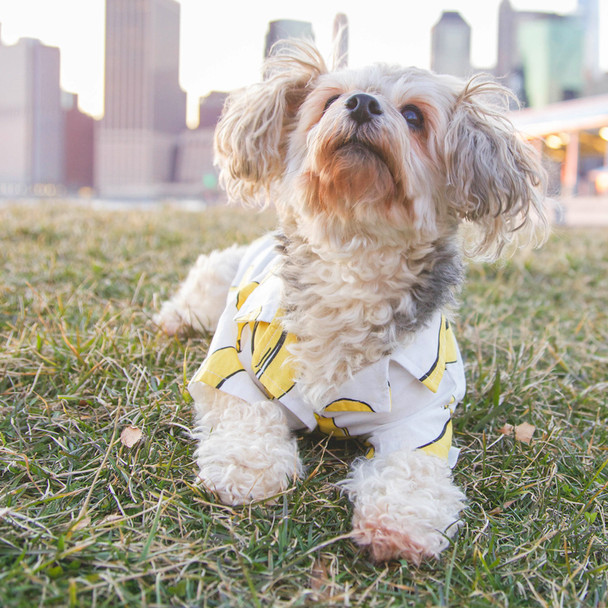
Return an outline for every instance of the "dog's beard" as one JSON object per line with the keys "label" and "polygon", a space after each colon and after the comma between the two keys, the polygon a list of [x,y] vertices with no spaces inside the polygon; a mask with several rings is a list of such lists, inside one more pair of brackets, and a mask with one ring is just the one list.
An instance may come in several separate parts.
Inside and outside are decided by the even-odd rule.
{"label": "dog's beard", "polygon": [[402,187],[396,178],[381,150],[376,150],[369,145],[355,140],[339,146],[335,149],[322,153],[313,164],[315,169],[304,172],[305,187],[308,205],[311,212],[337,217],[344,221],[350,221],[354,219],[368,220],[373,216],[390,214],[391,208],[396,205],[407,207],[407,202]]}

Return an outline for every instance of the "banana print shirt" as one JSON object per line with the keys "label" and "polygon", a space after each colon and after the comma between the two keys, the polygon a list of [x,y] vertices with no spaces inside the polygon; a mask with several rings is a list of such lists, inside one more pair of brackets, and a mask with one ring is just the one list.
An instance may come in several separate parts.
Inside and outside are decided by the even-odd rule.
{"label": "banana print shirt", "polygon": [[364,439],[370,448],[368,455],[388,453],[400,448],[421,449],[445,459],[453,466],[459,451],[451,446],[451,419],[455,406],[464,397],[465,383],[463,363],[450,324],[440,312],[406,345],[362,370],[336,389],[320,413],[316,413],[299,392],[289,347],[297,338],[283,331],[281,323],[282,282],[276,273],[279,261],[273,235],[267,235],[250,246],[240,264],[206,359],[193,377],[188,388],[194,399],[202,399],[201,382],[252,403],[263,400],[271,400],[284,406],[292,429],[315,429],[340,437],[358,437]]}

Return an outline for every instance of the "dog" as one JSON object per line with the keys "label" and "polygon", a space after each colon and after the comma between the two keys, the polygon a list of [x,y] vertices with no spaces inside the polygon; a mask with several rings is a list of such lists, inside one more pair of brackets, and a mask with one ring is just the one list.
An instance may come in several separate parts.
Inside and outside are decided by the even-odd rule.
{"label": "dog", "polygon": [[[279,220],[278,229],[247,247],[235,246],[200,257],[175,295],[163,305],[155,321],[170,335],[190,330],[215,332],[207,357],[189,385],[195,408],[198,479],[224,503],[238,505],[271,498],[287,489],[303,472],[293,431],[318,429],[338,437],[356,437],[364,441],[368,454],[356,460],[342,485],[353,504],[352,538],[377,561],[404,559],[416,564],[440,554],[458,528],[466,497],[451,479],[457,451],[451,444],[453,412],[465,391],[464,366],[450,321],[463,277],[463,256],[494,259],[525,229],[544,224],[542,167],[534,150],[518,136],[506,116],[508,91],[488,78],[477,76],[466,82],[420,69],[380,65],[330,72],[315,47],[305,41],[281,45],[266,62],[264,81],[230,95],[216,130],[215,149],[221,182],[231,201],[275,206]],[[459,229],[460,224],[475,225],[477,238],[463,242]]]}

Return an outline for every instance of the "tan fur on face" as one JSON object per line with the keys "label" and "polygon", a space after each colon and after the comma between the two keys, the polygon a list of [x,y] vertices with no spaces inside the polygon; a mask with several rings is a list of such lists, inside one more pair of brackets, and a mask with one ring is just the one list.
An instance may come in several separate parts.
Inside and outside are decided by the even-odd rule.
{"label": "tan fur on face", "polygon": [[369,207],[373,207],[376,214],[381,208],[387,215],[395,201],[400,201],[403,207],[402,212],[408,214],[411,204],[402,192],[398,194],[399,186],[384,159],[377,153],[359,144],[351,144],[315,159],[319,165],[318,171],[309,170],[302,174],[303,183],[302,188],[307,194],[305,200],[306,204],[313,213],[322,213],[329,217],[334,215],[344,222],[350,221],[353,215],[361,217]]}
{"label": "tan fur on face", "polygon": [[[302,191],[304,207],[315,213],[323,212],[326,218],[337,217],[342,221],[368,225],[373,222],[434,231],[436,222],[435,185],[441,164],[435,139],[437,127],[441,127],[441,115],[429,103],[429,98],[436,93],[434,84],[425,73],[415,71],[407,76],[391,68],[376,68],[355,74],[349,72],[321,76],[316,87],[303,103],[297,127],[290,139],[287,178],[290,187]],[[372,94],[379,102],[382,112],[378,119],[362,125],[353,122],[345,105],[350,96],[359,92]],[[426,126],[418,132],[410,130],[399,109],[412,102],[425,111]],[[323,112],[327,99],[338,96],[336,100]],[[300,181],[291,186],[294,176],[300,176]]]}
{"label": "tan fur on face", "polygon": [[[536,224],[545,227],[542,209],[543,171],[533,150],[517,136],[504,114],[510,94],[502,86],[478,76],[468,83],[413,68],[378,66],[329,74],[320,54],[308,43],[294,43],[269,60],[265,82],[231,95],[216,134],[216,149],[222,182],[230,198],[237,201],[264,202],[271,198],[285,217],[305,213],[324,216],[331,231],[350,222],[393,229],[398,225],[406,233],[412,229],[438,235],[451,233],[460,220],[472,222],[479,228],[479,238],[467,250],[468,254],[495,258],[520,229]],[[356,145],[348,145],[353,136],[353,126],[344,107],[345,100],[356,91],[375,95],[384,110],[379,120],[358,130]],[[410,130],[399,112],[406,103],[418,106],[424,114],[424,129],[418,133]],[[340,96],[324,113],[327,99]]]}

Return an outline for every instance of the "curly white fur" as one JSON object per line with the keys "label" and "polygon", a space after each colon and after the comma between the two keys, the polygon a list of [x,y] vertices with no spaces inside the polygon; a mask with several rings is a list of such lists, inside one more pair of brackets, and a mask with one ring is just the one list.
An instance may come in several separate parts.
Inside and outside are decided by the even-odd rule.
{"label": "curly white fur", "polygon": [[353,525],[353,537],[359,545],[369,548],[374,560],[389,560],[395,558],[404,558],[419,565],[423,558],[436,557],[449,544],[448,537],[454,536],[459,524],[459,514],[466,504],[464,494],[451,482],[451,473],[447,464],[439,458],[417,451],[396,451],[384,457],[378,456],[371,460],[360,460],[353,465],[352,472],[343,484],[354,506]]}
{"label": "curly white fur", "polygon": [[287,331],[298,336],[298,342],[291,349],[298,362],[298,384],[315,409],[322,404],[327,394],[366,365],[376,361],[399,345],[406,343],[410,336],[400,334],[395,319],[401,316],[415,320],[417,314],[416,295],[412,288],[418,282],[421,270],[425,266],[424,258],[434,251],[434,247],[419,245],[413,238],[410,246],[384,246],[362,239],[343,250],[317,251],[306,242],[294,241],[288,248],[288,259],[283,275],[289,274],[291,266],[301,288],[297,290],[286,290],[284,298],[287,312],[284,322]]}
{"label": "curly white fur", "polygon": [[232,279],[235,275],[241,258],[246,247],[241,247],[234,245],[224,251],[214,251],[207,255],[200,255],[183,283],[171,299],[164,302],[159,313],[154,318],[154,322],[169,335],[178,334],[191,329],[198,332],[215,330],[226,303],[226,296]]}
{"label": "curly white fur", "polygon": [[[215,147],[221,182],[232,200],[264,204],[272,200],[279,214],[283,328],[298,339],[291,352],[297,372],[298,387],[313,412],[333,388],[414,338],[433,316],[453,308],[462,278],[461,252],[494,258],[526,227],[546,226],[543,207],[543,172],[535,152],[519,138],[504,115],[509,92],[482,76],[466,82],[422,70],[383,66],[329,73],[317,50],[306,42],[282,47],[268,62],[264,81],[230,96],[216,133]],[[417,563],[423,558],[438,555],[456,529],[465,496],[453,484],[447,463],[424,452],[400,450],[355,464],[345,486],[354,504],[353,536],[377,560],[404,558]],[[271,497],[285,489],[301,469],[295,441],[288,430],[297,426],[277,404],[267,401],[248,403],[210,388],[194,390],[199,478],[225,502],[235,504]],[[156,321],[170,334],[189,328],[214,330],[242,252],[240,247],[201,257],[175,296],[164,305]],[[478,239],[462,247],[458,227],[465,221],[478,227]],[[363,119],[352,110],[356,104],[372,98],[374,106]]]}
{"label": "curly white fur", "polygon": [[221,392],[209,389],[207,396],[199,395],[195,405],[195,427],[193,435],[199,444],[195,456],[199,470],[198,479],[209,489],[215,492],[223,503],[237,505],[272,497],[286,489],[294,479],[302,475],[302,466],[298,455],[296,441],[290,432],[285,414],[279,406],[268,401],[251,404]]}

